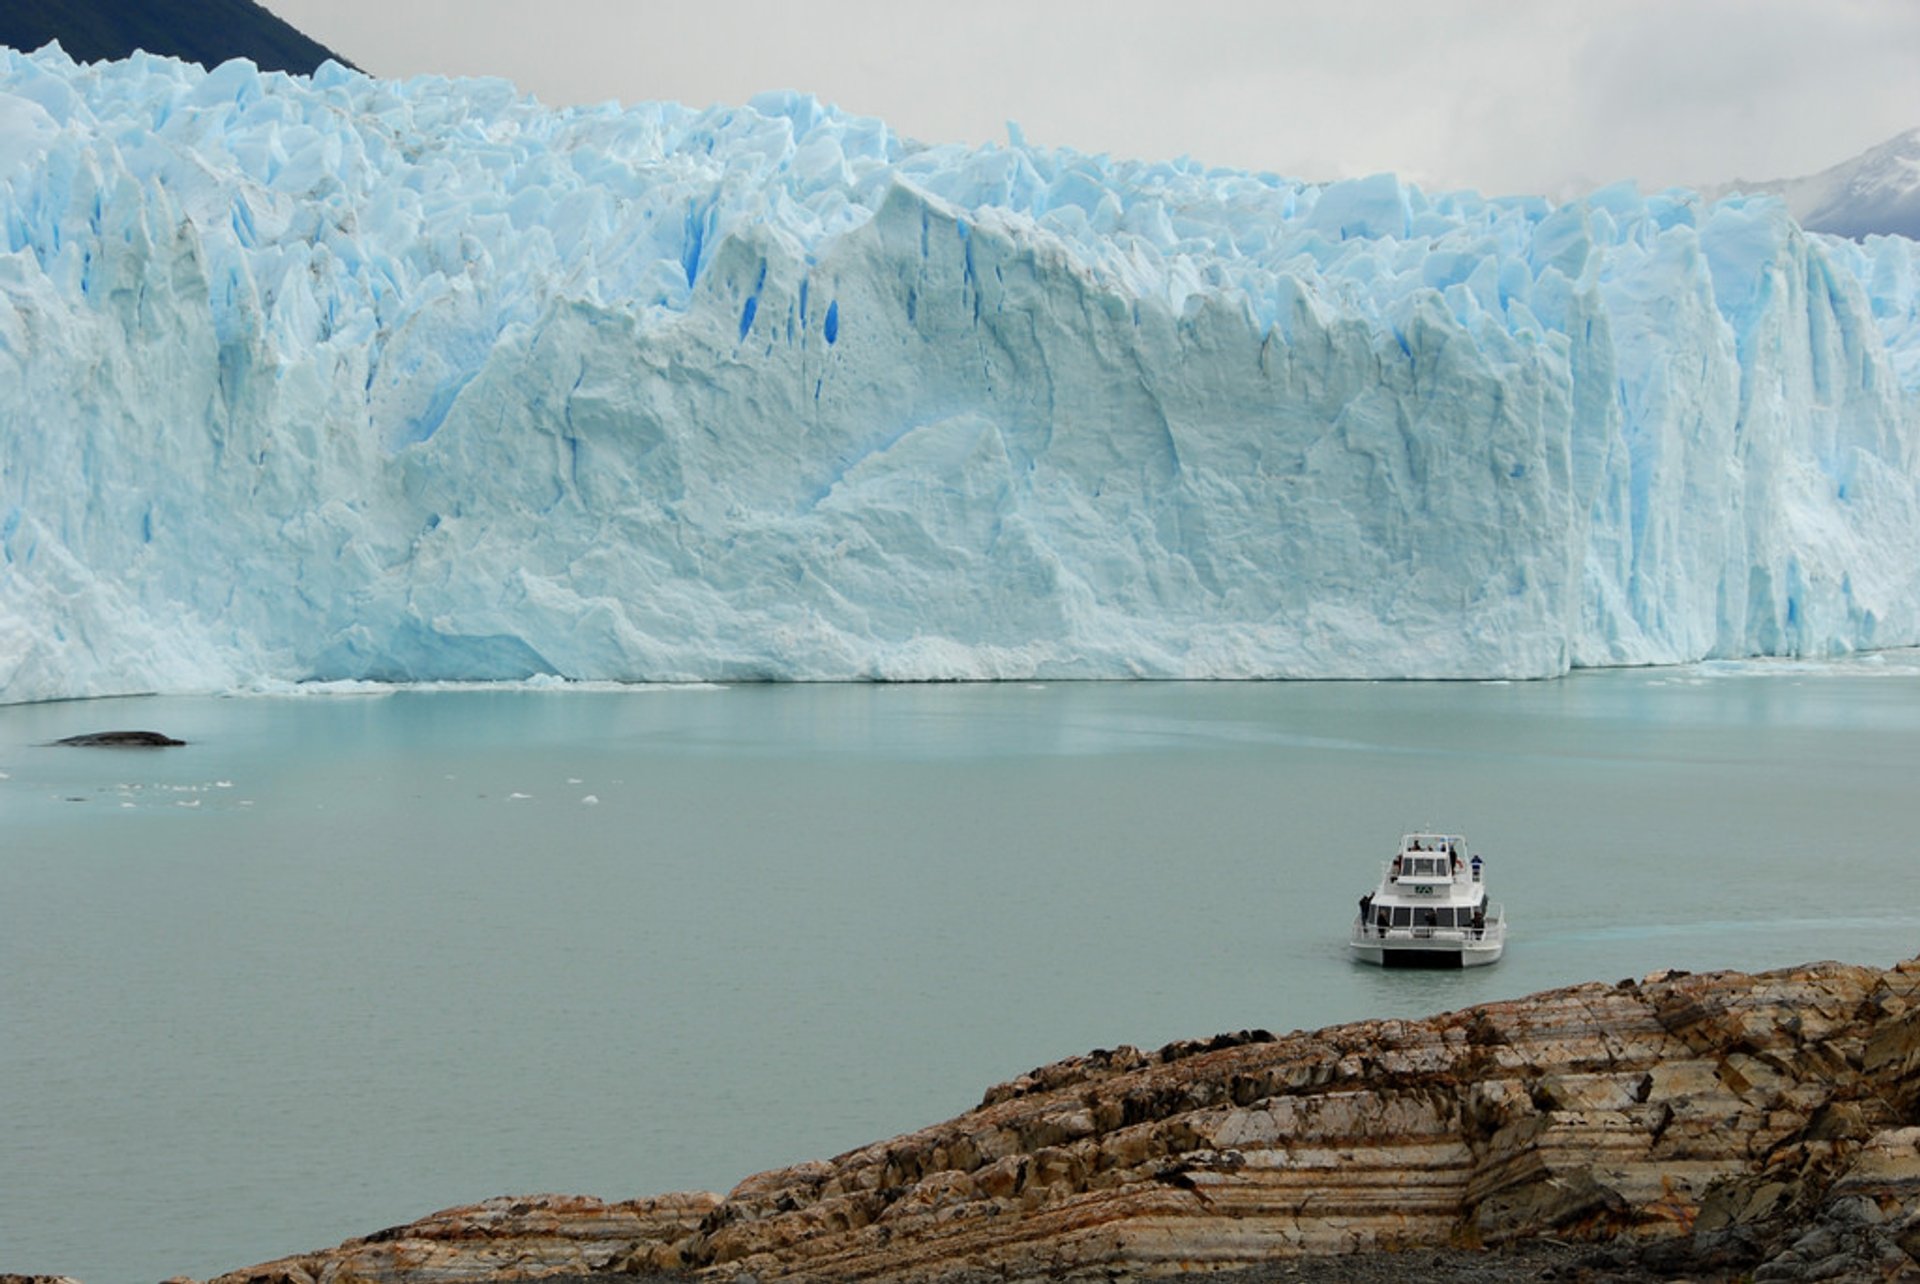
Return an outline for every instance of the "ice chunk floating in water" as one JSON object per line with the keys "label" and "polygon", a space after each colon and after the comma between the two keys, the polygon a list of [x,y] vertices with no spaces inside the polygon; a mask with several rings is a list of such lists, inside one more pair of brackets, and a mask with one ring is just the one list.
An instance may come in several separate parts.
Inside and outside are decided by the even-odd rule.
{"label": "ice chunk floating in water", "polygon": [[1776,203],[1609,189],[1574,204],[1427,193],[1384,176],[1332,185],[1031,147],[927,148],[800,96],[702,112],[664,104],[549,111],[497,81],[374,81],[329,64],[311,79],[147,58],[83,67],[50,50],[0,61],[0,700],[323,680],[1551,675],[1571,667],[1769,653],[1819,655],[1920,641],[1920,332],[1912,242],[1807,236]]}

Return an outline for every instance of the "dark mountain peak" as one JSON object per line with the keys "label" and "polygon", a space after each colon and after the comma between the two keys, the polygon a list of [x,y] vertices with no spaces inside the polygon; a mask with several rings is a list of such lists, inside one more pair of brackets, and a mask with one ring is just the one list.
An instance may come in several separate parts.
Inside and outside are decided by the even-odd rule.
{"label": "dark mountain peak", "polygon": [[7,0],[0,8],[0,43],[29,52],[57,40],[67,54],[79,62],[122,59],[137,50],[174,57],[211,67],[235,58],[248,58],[262,69],[308,74],[328,59],[350,66],[347,60],[303,34],[252,0]]}

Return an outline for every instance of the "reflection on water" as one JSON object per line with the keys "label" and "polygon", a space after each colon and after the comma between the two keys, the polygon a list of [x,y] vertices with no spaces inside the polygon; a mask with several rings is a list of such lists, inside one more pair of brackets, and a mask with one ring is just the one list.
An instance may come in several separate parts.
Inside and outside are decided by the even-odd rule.
{"label": "reflection on water", "polygon": [[[1768,967],[1827,957],[1882,964],[1920,951],[1906,850],[1920,813],[1909,781],[1920,752],[1920,662],[1898,655],[1851,666],[1743,666],[1595,674],[1536,684],[1103,684],[437,691],[271,698],[110,701],[0,709],[0,1156],[0,1270],[64,1270],[95,1284],[217,1272],[493,1194],[557,1189],[618,1197],[731,1183],[757,1169],[836,1152],[959,1112],[993,1082],[1091,1047],[1433,1012],[1564,983],[1638,976],[1656,968]],[[1402,831],[1433,826],[1467,833],[1513,923],[1506,960],[1465,974],[1381,972],[1345,958],[1345,923]],[[48,748],[57,736],[116,727],[163,729],[193,743],[150,752]]]}

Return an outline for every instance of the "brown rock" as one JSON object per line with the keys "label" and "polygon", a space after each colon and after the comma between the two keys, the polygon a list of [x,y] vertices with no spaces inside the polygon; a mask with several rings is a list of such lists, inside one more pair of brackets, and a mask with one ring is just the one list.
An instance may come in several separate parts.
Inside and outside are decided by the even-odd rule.
{"label": "brown rock", "polygon": [[[1920,965],[1883,970],[1823,963],[1758,975],[1658,973],[1638,983],[1578,986],[1420,1021],[1365,1022],[1278,1038],[1256,1031],[1160,1048],[1105,1050],[1038,1069],[987,1092],[980,1107],[953,1120],[838,1157],[749,1177],[724,1199],[697,1194],[613,1205],[550,1196],[457,1209],[339,1247],[226,1276],[221,1284],[511,1280],[608,1270],[688,1269],[715,1279],[928,1281],[965,1274],[999,1277],[1122,1275],[1255,1266],[1290,1255],[1528,1243],[1544,1235],[1659,1256],[1665,1270],[1754,1262],[1770,1243],[1804,1257],[1818,1247],[1841,1271],[1920,1272],[1908,1241],[1920,1244]],[[1822,1230],[1786,1244],[1789,1221]]]}
{"label": "brown rock", "polygon": [[217,1284],[369,1284],[373,1281],[402,1280],[438,1284],[486,1279],[519,1280],[617,1270],[632,1272],[677,1269],[686,1264],[674,1246],[698,1227],[720,1202],[718,1195],[693,1192],[612,1204],[581,1196],[543,1195],[496,1199],[441,1211],[411,1224],[380,1231],[325,1252],[283,1259],[219,1277]]}

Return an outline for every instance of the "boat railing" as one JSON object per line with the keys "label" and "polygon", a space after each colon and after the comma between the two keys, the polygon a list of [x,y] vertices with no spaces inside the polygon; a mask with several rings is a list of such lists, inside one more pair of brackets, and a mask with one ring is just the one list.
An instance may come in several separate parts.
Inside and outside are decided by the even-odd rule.
{"label": "boat railing", "polygon": [[1489,941],[1502,939],[1504,933],[1503,905],[1494,904],[1480,925],[1443,925],[1437,924],[1383,925],[1356,917],[1352,933],[1353,941],[1397,940]]}

